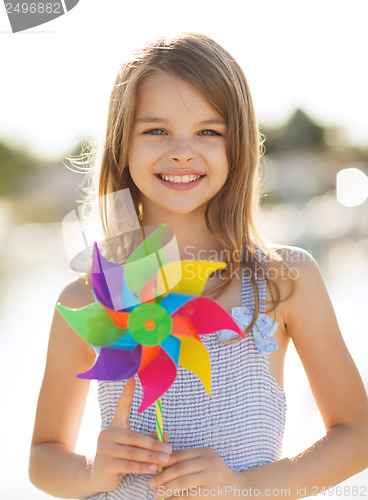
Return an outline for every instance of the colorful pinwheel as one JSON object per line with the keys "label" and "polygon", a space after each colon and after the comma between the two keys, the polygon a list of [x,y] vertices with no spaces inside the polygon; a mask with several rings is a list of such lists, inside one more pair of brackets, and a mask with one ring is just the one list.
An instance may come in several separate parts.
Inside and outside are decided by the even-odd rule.
{"label": "colorful pinwheel", "polygon": [[170,388],[176,377],[178,364],[188,369],[200,378],[208,394],[210,394],[211,377],[210,358],[198,335],[208,334],[223,329],[233,330],[244,338],[243,333],[230,315],[215,301],[206,297],[199,297],[210,274],[218,269],[226,267],[225,262],[189,261],[169,262],[163,248],[163,237],[167,227],[161,226],[141,243],[132,253],[125,266],[118,265],[104,258],[95,243],[92,262],[91,277],[92,288],[97,301],[80,309],[70,309],[58,304],[57,309],[76,332],[85,340],[100,350],[93,368],[77,376],[84,379],[113,380],[123,380],[138,374],[143,390],[143,399],[138,410],[139,414],[158,399]]}

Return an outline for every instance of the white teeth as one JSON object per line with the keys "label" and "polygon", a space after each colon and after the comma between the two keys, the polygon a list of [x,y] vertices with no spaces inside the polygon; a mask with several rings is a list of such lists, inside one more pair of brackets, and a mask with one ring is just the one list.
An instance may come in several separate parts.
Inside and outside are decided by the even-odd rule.
{"label": "white teeth", "polygon": [[198,175],[190,174],[191,175],[176,176],[168,175],[158,174],[163,180],[174,183],[187,183],[192,182],[200,178],[202,176]]}

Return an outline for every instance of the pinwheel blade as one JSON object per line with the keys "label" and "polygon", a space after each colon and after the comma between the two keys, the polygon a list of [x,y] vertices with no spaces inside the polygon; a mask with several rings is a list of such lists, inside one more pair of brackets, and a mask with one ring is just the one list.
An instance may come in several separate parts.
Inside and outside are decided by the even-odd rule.
{"label": "pinwheel blade", "polygon": [[79,309],[71,309],[58,304],[56,307],[61,314],[78,335],[82,337],[87,342],[96,346],[106,346],[116,341],[127,332],[127,328],[118,328],[113,322],[107,314],[102,304],[98,302],[96,302]]}
{"label": "pinwheel blade", "polygon": [[179,360],[181,342],[179,338],[175,337],[171,335],[165,339],[160,345],[170,356],[175,363],[177,366],[179,362]]}
{"label": "pinwheel blade", "polygon": [[104,308],[106,313],[117,327],[120,328],[127,328],[128,326],[128,319],[130,314],[129,312],[121,311],[116,311],[112,309],[105,307]]}
{"label": "pinwheel blade", "polygon": [[113,381],[127,379],[133,376],[138,370],[141,359],[141,346],[137,345],[135,349],[127,351],[123,350],[106,348],[102,348],[100,353],[95,363],[91,369],[83,373],[77,375],[78,378],[83,379],[92,379]]}
{"label": "pinwheel blade", "polygon": [[196,297],[192,295],[190,295],[179,293],[171,292],[161,300],[160,305],[166,309],[169,314],[173,314],[177,310],[182,307],[182,306]]}
{"label": "pinwheel blade", "polygon": [[183,278],[182,267],[182,261],[175,261],[173,262],[169,262],[161,267],[156,274],[154,278],[156,283],[157,295],[163,295],[170,291],[174,289]]}
{"label": "pinwheel blade", "polygon": [[180,335],[187,336],[193,338],[198,341],[201,341],[199,336],[189,318],[185,316],[174,315],[172,318],[172,335],[178,336]]}
{"label": "pinwheel blade", "polygon": [[177,335],[181,341],[181,347],[180,351],[179,364],[185,368],[191,371],[199,377],[203,384],[208,395],[211,393],[211,365],[209,356],[207,350],[201,342],[193,338],[180,335]]}
{"label": "pinwheel blade", "polygon": [[148,283],[142,287],[140,297],[140,301],[141,303],[148,302],[152,302],[156,299],[153,298],[157,296],[157,294],[155,290],[155,276],[148,281]]}
{"label": "pinwheel blade", "polygon": [[94,292],[98,300],[105,306],[114,310],[121,310],[123,307],[121,296],[122,285],[124,276],[124,268],[117,264],[108,260],[101,255],[98,248],[97,243],[95,243],[93,253],[91,273],[91,281]]}
{"label": "pinwheel blade", "polygon": [[125,279],[123,280],[122,291],[122,303],[125,310],[129,310],[129,311],[135,307],[140,304],[140,300],[132,293],[126,283]]}
{"label": "pinwheel blade", "polygon": [[159,295],[162,295],[168,291],[168,284],[170,292],[176,292],[185,294],[200,295],[205,287],[208,278],[214,271],[222,268],[226,268],[226,262],[196,261],[182,261],[180,262],[170,262],[164,265],[157,275],[157,291]]}
{"label": "pinwheel blade", "polygon": [[151,346],[146,345],[142,345],[142,353],[141,362],[140,364],[139,371],[143,369],[146,366],[153,361],[153,359],[159,355],[160,347],[159,345]]}
{"label": "pinwheel blade", "polygon": [[228,329],[234,331],[244,339],[245,335],[231,316],[231,315],[216,302],[210,298],[206,297],[197,297],[185,303],[172,316],[188,316],[198,334],[209,334],[224,329]]}
{"label": "pinwheel blade", "polygon": [[137,345],[138,343],[133,337],[130,332],[126,332],[125,334],[113,343],[108,345],[109,348],[120,349],[126,349],[130,350],[134,349]]}
{"label": "pinwheel blade", "polygon": [[146,366],[138,373],[143,389],[143,399],[137,413],[142,413],[145,409],[153,403],[167,391],[171,386],[176,378],[177,370],[176,364],[172,359],[165,351],[166,350],[160,348],[159,354]]}
{"label": "pinwheel blade", "polygon": [[142,289],[155,274],[163,264],[167,262],[166,256],[162,250],[162,242],[163,234],[167,229],[167,225],[162,225],[144,240],[142,242],[133,252],[129,258],[125,267],[125,280],[129,289],[135,296],[140,297],[141,291]]}

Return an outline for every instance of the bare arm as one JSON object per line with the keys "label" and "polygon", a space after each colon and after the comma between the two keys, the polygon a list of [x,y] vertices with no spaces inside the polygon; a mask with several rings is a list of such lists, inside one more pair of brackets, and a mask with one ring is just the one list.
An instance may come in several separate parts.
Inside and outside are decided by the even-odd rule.
{"label": "bare arm", "polygon": [[[88,469],[86,457],[74,454],[73,450],[75,446],[89,388],[89,381],[77,379],[76,374],[89,368],[94,362],[93,350],[68,326],[59,313],[55,310],[50,336],[45,372],[38,403],[30,459],[30,478],[36,486],[56,496],[72,497],[84,493],[88,477]],[[80,279],[67,287],[58,300],[68,307],[81,307],[94,300]]]}
{"label": "bare arm", "polygon": [[285,321],[288,332],[294,343],[303,365],[326,428],[326,435],[311,447],[292,459],[286,459],[242,472],[245,487],[262,490],[285,489],[291,491],[287,498],[298,498],[306,494],[299,489],[306,487],[307,497],[325,487],[333,486],[368,467],[368,400],[361,378],[342,338],[331,302],[318,267],[314,260],[301,250],[295,249],[300,255],[299,263],[295,264],[299,273],[294,294],[286,308]]}
{"label": "bare arm", "polygon": [[[127,472],[148,473],[158,469],[158,463],[162,464],[166,461],[159,458],[158,452],[168,445],[159,442],[152,437],[131,431],[129,427],[129,416],[131,403],[134,393],[134,380],[126,384],[122,395],[118,403],[114,418],[108,428],[101,432],[98,441],[96,457],[91,460],[74,452],[76,442],[89,388],[89,381],[77,379],[76,375],[89,369],[94,362],[95,356],[93,349],[73,331],[59,313],[55,310],[50,336],[45,373],[39,397],[30,457],[30,478],[34,485],[54,496],[64,498],[77,498],[89,496],[99,492],[114,489]],[[67,287],[58,300],[65,306],[79,308],[91,303],[93,298],[81,279]]]}

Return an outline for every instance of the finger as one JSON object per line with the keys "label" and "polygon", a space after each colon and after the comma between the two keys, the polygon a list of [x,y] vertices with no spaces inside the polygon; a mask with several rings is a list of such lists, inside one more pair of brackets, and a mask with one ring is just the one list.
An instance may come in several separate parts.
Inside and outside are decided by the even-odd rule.
{"label": "finger", "polygon": [[159,465],[151,463],[135,462],[122,459],[112,458],[109,463],[111,473],[120,474],[124,475],[128,473],[151,474],[158,470]]}
{"label": "finger", "polygon": [[[169,435],[168,433],[164,431],[163,436],[163,442],[167,443],[169,440]],[[151,438],[157,439],[157,433],[155,432],[151,432],[153,433],[149,433],[148,436],[153,437]]]}
{"label": "finger", "polygon": [[159,473],[149,480],[149,486],[153,488],[157,488],[161,486],[170,487],[174,482],[178,482],[188,484],[187,478],[192,475],[203,474],[204,466],[202,457],[197,457],[199,458],[184,461],[179,464],[171,466],[165,466],[165,469]]}
{"label": "finger", "polygon": [[123,391],[117,403],[114,415],[112,422],[116,423],[129,428],[129,420],[130,412],[135,390],[135,381],[134,376],[126,381]]}
{"label": "finger", "polygon": [[170,459],[167,465],[167,466],[171,466],[187,460],[195,459],[201,457],[203,457],[203,449],[201,448],[189,448],[187,449],[183,449],[175,451],[173,451],[170,457]]}
{"label": "finger", "polygon": [[163,465],[166,464],[169,458],[169,454],[161,451],[162,450],[157,451],[149,450],[133,446],[127,445],[120,445],[116,443],[111,443],[107,450],[109,455],[114,458],[134,462],[157,464]]}
{"label": "finger", "polygon": [[193,473],[186,476],[175,479],[164,484],[153,490],[153,494],[155,498],[162,498],[163,496],[167,498],[177,498],[177,495],[172,496],[167,496],[166,492],[181,492],[182,495],[178,498],[184,497],[201,496],[198,489],[199,487],[203,488],[207,483],[203,473],[199,472],[200,473]]}
{"label": "finger", "polygon": [[129,429],[121,428],[114,426],[109,431],[109,441],[111,445],[115,444],[123,446],[130,446],[145,449],[151,451],[163,452],[168,454],[172,454],[172,448],[170,444],[161,442],[154,437],[137,432]]}

